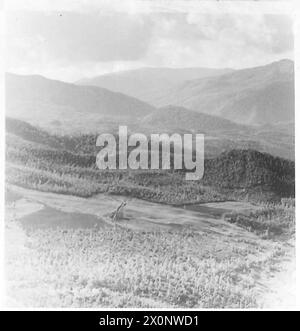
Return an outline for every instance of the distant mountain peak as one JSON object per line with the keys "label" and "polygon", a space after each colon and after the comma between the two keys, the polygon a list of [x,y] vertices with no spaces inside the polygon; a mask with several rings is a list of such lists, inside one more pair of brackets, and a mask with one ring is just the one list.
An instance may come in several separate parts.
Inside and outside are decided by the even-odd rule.
{"label": "distant mountain peak", "polygon": [[164,94],[152,99],[151,103],[158,107],[169,105],[182,106],[195,111],[219,116],[238,123],[254,125],[271,124],[294,121],[295,101],[294,88],[294,62],[290,60],[282,60],[263,66],[239,70],[219,76],[190,80],[169,89]]}

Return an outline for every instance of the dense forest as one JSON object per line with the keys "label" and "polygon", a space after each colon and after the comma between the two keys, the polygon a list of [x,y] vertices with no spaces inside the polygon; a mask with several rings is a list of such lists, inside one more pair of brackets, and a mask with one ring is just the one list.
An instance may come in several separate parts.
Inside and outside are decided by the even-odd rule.
{"label": "dense forest", "polygon": [[[100,171],[96,166],[96,135],[61,136],[52,134],[21,121],[8,118],[6,122],[6,135],[7,181],[14,184],[44,190],[83,196],[89,196],[101,192],[109,192],[113,194],[123,194],[158,202],[174,204],[178,204],[199,201],[220,201],[225,199],[276,200],[286,197],[294,197],[295,191],[295,162],[252,150],[234,150],[226,152],[215,158],[209,158],[205,160],[205,171],[203,179],[198,182],[189,182],[185,180],[185,170],[133,170]],[[175,155],[171,154],[172,160]]]}

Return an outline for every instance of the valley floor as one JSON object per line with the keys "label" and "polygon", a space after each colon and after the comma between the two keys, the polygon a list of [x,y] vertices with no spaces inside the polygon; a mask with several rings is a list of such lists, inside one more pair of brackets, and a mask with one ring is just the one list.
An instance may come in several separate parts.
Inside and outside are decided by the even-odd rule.
{"label": "valley floor", "polygon": [[15,186],[11,188],[18,197],[7,205],[6,216],[6,250],[7,306],[33,307],[154,308],[254,308],[259,307],[270,308],[293,306],[295,292],[291,275],[294,270],[293,240],[289,243],[264,240],[255,234],[223,220],[223,213],[232,210],[240,212],[260,208],[249,204],[231,202],[207,204],[192,210],[167,206],[134,199],[130,200],[121,221],[115,226],[108,221],[108,215],[119,205],[123,198],[102,194],[88,199],[24,189]]}

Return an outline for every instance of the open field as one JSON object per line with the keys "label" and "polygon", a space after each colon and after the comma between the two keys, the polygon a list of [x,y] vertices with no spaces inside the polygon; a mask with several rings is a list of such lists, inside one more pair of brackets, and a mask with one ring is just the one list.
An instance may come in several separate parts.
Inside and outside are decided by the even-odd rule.
{"label": "open field", "polygon": [[248,203],[229,202],[218,204],[207,204],[197,210],[181,209],[133,199],[128,202],[124,217],[116,227],[106,222],[106,215],[118,205],[122,198],[108,195],[100,195],[87,199],[71,196],[40,192],[13,187],[16,198],[7,204],[6,221],[7,296],[9,305],[26,307],[160,307],[217,308],[245,308],[272,305],[277,305],[276,300],[271,302],[268,297],[274,295],[270,279],[282,269],[282,263],[285,259],[290,263],[293,247],[286,241],[263,240],[261,236],[223,220],[222,216],[224,211],[238,210],[242,214],[251,211],[258,212],[262,208]]}

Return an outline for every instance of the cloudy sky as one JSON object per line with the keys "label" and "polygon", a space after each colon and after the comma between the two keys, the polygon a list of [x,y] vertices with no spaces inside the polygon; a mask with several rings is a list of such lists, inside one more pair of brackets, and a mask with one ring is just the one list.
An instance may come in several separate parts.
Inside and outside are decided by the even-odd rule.
{"label": "cloudy sky", "polygon": [[68,81],[74,81],[81,78],[116,71],[148,66],[187,67],[228,67],[239,68],[255,66],[286,58],[293,58],[293,21],[290,16],[274,14],[257,14],[253,15],[226,13],[199,13],[195,11],[134,11],[98,10],[50,11],[9,11],[6,18],[7,28],[7,71],[25,74],[41,74],[48,77]]}

